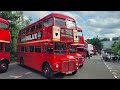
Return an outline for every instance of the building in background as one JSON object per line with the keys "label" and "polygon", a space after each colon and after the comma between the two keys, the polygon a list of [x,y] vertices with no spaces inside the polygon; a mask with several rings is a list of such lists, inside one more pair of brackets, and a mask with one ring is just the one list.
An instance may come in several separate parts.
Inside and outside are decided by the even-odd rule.
{"label": "building in background", "polygon": [[102,41],[103,45],[103,49],[111,49],[113,44],[114,44],[115,41]]}

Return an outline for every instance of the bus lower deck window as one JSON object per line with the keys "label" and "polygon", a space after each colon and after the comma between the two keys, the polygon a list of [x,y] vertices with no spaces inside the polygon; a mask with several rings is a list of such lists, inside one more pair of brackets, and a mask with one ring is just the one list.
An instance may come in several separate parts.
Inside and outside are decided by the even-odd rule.
{"label": "bus lower deck window", "polygon": [[3,43],[0,43],[0,50],[3,50]]}
{"label": "bus lower deck window", "polygon": [[40,54],[41,50],[41,47],[39,46],[35,46],[35,52],[39,52]]}
{"label": "bus lower deck window", "polygon": [[6,52],[10,52],[10,44],[6,44],[5,46],[5,50]]}

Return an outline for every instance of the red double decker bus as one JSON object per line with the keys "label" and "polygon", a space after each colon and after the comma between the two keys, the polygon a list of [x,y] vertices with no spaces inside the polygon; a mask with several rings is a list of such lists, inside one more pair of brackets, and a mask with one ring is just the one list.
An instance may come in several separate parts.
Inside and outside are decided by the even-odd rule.
{"label": "red double decker bus", "polygon": [[77,29],[79,33],[78,37],[79,41],[78,39],[79,42],[78,43],[74,43],[70,45],[70,50],[71,48],[74,52],[74,54],[73,54],[77,59],[79,62],[79,67],[82,67],[84,63],[85,59],[84,60],[85,55],[84,46],[84,38],[83,34],[82,29],[77,27]]}
{"label": "red double decker bus", "polygon": [[0,19],[0,72],[2,73],[7,71],[8,69],[8,65],[10,62],[10,29],[9,24],[5,19],[1,18]]}
{"label": "red double decker bus", "polygon": [[95,46],[93,46],[93,55],[96,55],[96,51],[97,51]]}
{"label": "red double decker bus", "polygon": [[74,56],[70,55],[67,54],[68,46],[68,44],[75,42],[78,42],[78,35],[76,27],[76,23],[74,19],[68,16],[62,14],[52,13],[26,27],[24,29],[20,30],[18,37],[17,55],[17,59],[18,61],[21,65],[25,65],[41,72],[43,72],[44,76],[47,78],[52,78],[54,74],[54,73],[58,73],[58,72],[66,74],[74,74],[77,72],[78,66],[78,61]]}

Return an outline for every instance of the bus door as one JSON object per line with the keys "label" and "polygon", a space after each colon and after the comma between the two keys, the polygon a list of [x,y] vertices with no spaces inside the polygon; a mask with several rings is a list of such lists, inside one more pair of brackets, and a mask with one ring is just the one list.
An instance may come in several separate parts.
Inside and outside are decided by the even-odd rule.
{"label": "bus door", "polygon": [[46,60],[47,61],[51,61],[52,60],[53,52],[53,47],[51,46],[44,46],[43,49],[43,56],[42,54],[43,61]]}
{"label": "bus door", "polygon": [[31,67],[34,67],[34,62],[35,64],[34,60],[36,59],[35,54],[35,46],[31,45],[27,48],[29,48],[29,53],[25,52],[24,53],[23,59],[24,58],[25,59],[24,62],[25,64]]}
{"label": "bus door", "polygon": [[4,46],[4,50],[6,58],[8,58],[9,60],[10,56],[10,44],[9,43],[5,43]]}
{"label": "bus door", "polygon": [[4,57],[3,54],[4,56],[3,50],[4,52],[4,43],[0,42],[0,60]]}

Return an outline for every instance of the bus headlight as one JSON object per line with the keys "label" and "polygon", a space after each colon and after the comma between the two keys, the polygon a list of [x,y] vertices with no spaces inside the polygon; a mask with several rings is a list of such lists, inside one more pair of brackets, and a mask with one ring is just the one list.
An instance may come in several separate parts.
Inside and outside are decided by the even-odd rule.
{"label": "bus headlight", "polygon": [[60,67],[58,66],[60,65],[56,64],[56,68]]}
{"label": "bus headlight", "polygon": [[76,66],[78,66],[78,62],[76,62]]}

